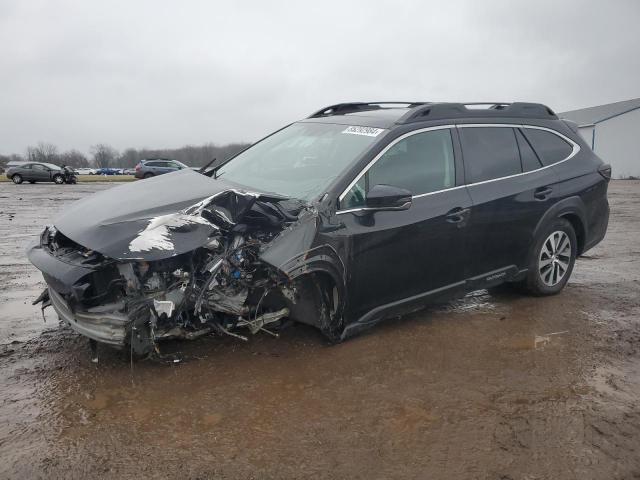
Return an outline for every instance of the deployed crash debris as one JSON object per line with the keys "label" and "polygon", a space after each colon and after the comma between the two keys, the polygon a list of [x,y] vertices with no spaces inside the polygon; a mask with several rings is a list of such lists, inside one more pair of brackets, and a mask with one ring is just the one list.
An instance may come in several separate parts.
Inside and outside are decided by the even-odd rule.
{"label": "deployed crash debris", "polygon": [[[194,203],[189,203],[186,197],[203,196],[198,192],[221,184],[194,172],[184,172],[190,183],[178,189],[174,179],[171,186],[173,202],[156,208],[153,195],[163,190],[162,179],[147,182],[135,190],[140,202],[122,206],[122,192],[105,200],[105,192],[75,206],[41,234],[40,241],[29,250],[29,258],[43,273],[49,287],[38,299],[43,309],[52,304],[59,316],[75,330],[93,340],[119,347],[129,347],[136,355],[145,355],[158,350],[158,341],[168,339],[193,339],[211,333],[229,335],[246,340],[247,333],[270,332],[286,319],[308,313],[315,305],[305,307],[304,303],[317,301],[312,294],[307,300],[301,300],[298,290],[310,288],[294,280],[303,272],[295,261],[296,253],[312,250],[303,224],[315,224],[315,213],[302,202],[281,197],[225,188]],[[90,208],[96,221],[89,226],[82,220]],[[309,323],[318,323],[310,317],[297,319]],[[292,258],[294,269],[285,268]],[[286,248],[276,247],[282,242],[286,242]],[[303,235],[291,233],[300,230]]]}

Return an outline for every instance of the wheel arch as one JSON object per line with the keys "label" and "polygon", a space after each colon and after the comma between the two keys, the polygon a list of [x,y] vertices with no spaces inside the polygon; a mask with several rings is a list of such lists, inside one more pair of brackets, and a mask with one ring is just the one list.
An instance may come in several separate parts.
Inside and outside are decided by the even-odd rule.
{"label": "wheel arch", "polygon": [[577,255],[581,255],[584,250],[587,233],[586,209],[582,200],[580,197],[574,196],[561,200],[549,208],[538,222],[535,228],[533,238],[537,238],[541,230],[545,228],[552,220],[559,218],[563,218],[570,222],[575,232],[577,241]]}
{"label": "wheel arch", "polygon": [[331,293],[335,287],[337,298],[337,303],[334,307],[337,313],[341,316],[343,311],[346,297],[346,287],[344,270],[344,266],[336,251],[329,245],[322,245],[300,254],[296,256],[279,266],[279,270],[287,276],[291,281],[302,281],[310,278]]}
{"label": "wheel arch", "polygon": [[[346,301],[346,289],[344,264],[335,249],[330,244],[324,244],[302,252],[283,262],[278,261],[273,257],[263,254],[262,260],[270,264],[286,277],[288,281],[284,289],[291,288],[295,291],[298,284],[310,283],[317,287],[324,296],[323,300],[330,300],[330,304],[328,304],[329,314],[328,318],[317,318],[318,322],[303,321],[302,323],[312,324],[322,330],[324,334],[333,337],[331,329],[335,326],[342,325]],[[311,298],[302,300],[313,300]]]}

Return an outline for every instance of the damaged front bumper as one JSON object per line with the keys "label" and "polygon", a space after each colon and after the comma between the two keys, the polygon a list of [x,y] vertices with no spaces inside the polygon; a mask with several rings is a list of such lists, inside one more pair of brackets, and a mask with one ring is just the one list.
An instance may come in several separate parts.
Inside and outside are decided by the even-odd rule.
{"label": "damaged front bumper", "polygon": [[62,295],[58,293],[52,288],[48,288],[50,302],[60,319],[76,332],[93,340],[118,348],[123,348],[126,343],[128,329],[131,321],[126,314],[122,313],[124,302],[102,305],[84,310],[72,310]]}
{"label": "damaged front bumper", "polygon": [[[158,341],[169,339],[192,339],[211,333],[247,339],[240,332],[247,331],[254,335],[261,331],[271,333],[289,318],[323,328],[328,325],[326,317],[318,322],[311,307],[321,301],[317,289],[299,289],[297,276],[310,273],[304,268],[290,269],[279,259],[290,255],[290,251],[307,251],[295,258],[304,258],[307,268],[319,261],[316,250],[306,245],[313,237],[315,222],[313,213],[302,222],[299,217],[301,206],[297,203],[291,210],[280,206],[281,199],[227,190],[176,212],[136,220],[136,230],[127,224],[110,221],[96,227],[112,234],[101,253],[80,244],[55,227],[46,228],[37,243],[28,250],[28,258],[42,272],[47,284],[48,295],[41,298],[43,308],[51,305],[64,323],[78,333],[94,341],[120,348],[127,348],[140,357],[158,351]],[[301,295],[300,291],[312,292],[315,297]]]}

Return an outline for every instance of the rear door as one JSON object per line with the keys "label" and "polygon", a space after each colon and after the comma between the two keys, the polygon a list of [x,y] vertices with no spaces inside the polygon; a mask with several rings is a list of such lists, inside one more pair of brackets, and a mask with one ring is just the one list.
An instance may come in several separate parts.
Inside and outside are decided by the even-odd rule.
{"label": "rear door", "polygon": [[552,169],[544,167],[535,151],[519,126],[502,125],[459,125],[465,168],[465,178],[473,205],[469,230],[471,259],[468,265],[468,276],[472,281],[477,281],[479,286],[507,279],[518,271],[525,268],[536,225],[555,200],[555,184],[557,180]]}
{"label": "rear door", "polygon": [[24,164],[17,167],[16,168],[16,173],[20,174],[23,178],[23,180],[27,181],[29,180],[33,180],[34,178],[33,179],[34,174],[32,170],[32,164]]}
{"label": "rear door", "polygon": [[172,162],[168,161],[162,161],[158,162],[158,173],[162,174],[169,173],[176,170],[173,167],[173,166]]}
{"label": "rear door", "polygon": [[[466,188],[462,186],[461,163],[456,163],[457,139],[449,127],[412,132],[396,140],[384,149],[372,165],[357,177],[355,182],[341,197],[339,217],[345,227],[339,234],[349,236],[347,243],[351,246],[349,283],[351,315],[358,317],[376,307],[442,289],[454,288],[457,283],[464,282],[464,270],[466,254],[466,226],[471,203]],[[390,185],[410,190],[414,196],[409,210],[368,212],[363,210],[367,190],[378,184]]]}
{"label": "rear door", "polygon": [[146,170],[154,174],[154,175],[158,175],[165,172],[162,171],[162,170],[160,161],[149,161],[144,164]]}

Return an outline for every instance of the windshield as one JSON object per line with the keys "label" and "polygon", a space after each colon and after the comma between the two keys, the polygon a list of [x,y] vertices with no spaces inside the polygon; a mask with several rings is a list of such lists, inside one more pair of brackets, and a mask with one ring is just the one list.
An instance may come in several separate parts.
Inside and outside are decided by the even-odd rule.
{"label": "windshield", "polygon": [[284,195],[309,201],[322,193],[332,180],[372,144],[384,130],[377,128],[318,123],[295,123],[270,136],[249,148],[218,169],[217,175],[242,185],[260,190]]}

